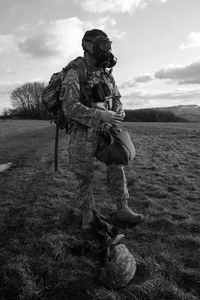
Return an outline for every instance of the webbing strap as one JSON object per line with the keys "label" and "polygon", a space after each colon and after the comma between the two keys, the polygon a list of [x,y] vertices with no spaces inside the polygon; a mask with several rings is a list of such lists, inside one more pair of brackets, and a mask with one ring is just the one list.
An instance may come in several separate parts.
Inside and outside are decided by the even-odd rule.
{"label": "webbing strap", "polygon": [[85,63],[83,57],[78,57],[72,61],[62,70],[63,72],[63,80],[66,74],[70,69],[74,69],[78,71],[79,78],[80,82],[81,98],[81,102],[84,104],[86,104],[84,100],[85,97],[83,96],[86,96],[85,89],[84,91],[85,84],[87,80],[87,68]]}

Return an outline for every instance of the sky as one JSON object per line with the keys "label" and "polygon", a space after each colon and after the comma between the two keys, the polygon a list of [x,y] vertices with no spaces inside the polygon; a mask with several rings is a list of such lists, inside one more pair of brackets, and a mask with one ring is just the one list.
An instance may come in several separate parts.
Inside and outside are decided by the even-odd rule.
{"label": "sky", "polygon": [[10,97],[12,90],[26,82],[31,82],[35,81],[48,82],[52,73],[59,71],[73,59],[83,55],[81,40],[86,30],[97,28],[105,31],[112,42],[112,51],[118,61],[112,72],[122,97],[121,99],[125,109],[132,109],[181,105],[200,105],[200,0],[55,0],[0,0],[0,113],[6,108],[12,108]]}

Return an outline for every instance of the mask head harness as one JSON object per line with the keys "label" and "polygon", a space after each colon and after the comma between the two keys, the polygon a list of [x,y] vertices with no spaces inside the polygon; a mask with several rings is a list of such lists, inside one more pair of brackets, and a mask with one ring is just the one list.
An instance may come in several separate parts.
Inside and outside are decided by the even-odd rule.
{"label": "mask head harness", "polygon": [[[93,29],[86,32],[82,40],[82,46],[84,50],[84,51],[88,52],[91,56],[95,58],[97,62],[97,67],[110,68],[114,67],[115,63],[116,65],[117,60],[114,56],[111,51],[111,43],[112,43],[107,36],[103,31],[97,29]],[[93,44],[93,48],[92,52],[88,50],[86,46],[85,47],[85,42],[90,42]]]}

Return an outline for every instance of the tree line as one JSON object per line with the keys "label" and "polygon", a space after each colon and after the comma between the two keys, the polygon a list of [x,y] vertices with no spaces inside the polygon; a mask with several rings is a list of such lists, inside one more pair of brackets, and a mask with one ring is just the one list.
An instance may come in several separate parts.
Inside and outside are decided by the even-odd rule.
{"label": "tree line", "polygon": [[189,121],[185,119],[176,115],[170,111],[165,111],[161,109],[151,108],[153,109],[145,109],[129,110],[125,110],[126,115],[125,120],[127,122],[187,122]]}
{"label": "tree line", "polygon": [[[42,102],[41,96],[43,91],[45,87],[45,82],[29,82],[17,87],[12,91],[10,96],[13,109],[5,109],[2,114],[1,118],[12,118],[35,119],[49,119],[52,117],[44,109]],[[187,122],[187,120],[183,118],[177,116],[170,111],[163,111],[160,109],[139,109],[135,110],[125,110],[126,115],[125,120],[127,122]]]}
{"label": "tree line", "polygon": [[49,115],[45,112],[42,102],[41,96],[43,91],[45,87],[45,83],[43,82],[29,82],[17,87],[10,93],[11,103],[13,107],[12,109],[4,109],[2,117],[6,118],[13,118],[38,119],[48,119]]}

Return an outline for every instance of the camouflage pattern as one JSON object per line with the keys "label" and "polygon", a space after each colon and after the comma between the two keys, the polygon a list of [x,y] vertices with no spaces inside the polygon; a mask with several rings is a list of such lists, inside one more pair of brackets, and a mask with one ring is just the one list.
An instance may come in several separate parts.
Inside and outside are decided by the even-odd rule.
{"label": "camouflage pattern", "polygon": [[115,246],[114,246],[110,249],[109,254],[107,258],[105,266],[102,270],[100,276],[100,281],[110,288],[113,289],[119,288],[124,286],[130,282],[134,275],[136,270],[136,262],[134,257],[133,256],[124,244],[119,244]]}
{"label": "camouflage pattern", "polygon": [[80,87],[79,76],[77,70],[73,69],[70,69],[67,73],[62,83],[61,93],[60,95],[60,99],[62,102],[62,107],[65,115],[68,119],[72,119],[78,125],[79,123],[88,127],[90,127],[97,128],[100,124],[101,120],[101,116],[99,111],[96,109],[87,107],[80,102],[81,95],[80,94]]}
{"label": "camouflage pattern", "polygon": [[127,199],[129,198],[129,194],[127,186],[127,183],[124,170],[124,166],[122,165],[112,164],[107,166],[107,172],[110,188],[110,192],[112,199],[116,204],[118,208],[119,209],[121,209],[126,203],[127,205]]}
{"label": "camouflage pattern", "polygon": [[[82,211],[86,211],[94,206],[93,196],[92,192],[94,176],[94,156],[97,146],[97,138],[96,136],[97,130],[101,125],[101,115],[99,109],[88,107],[81,102],[81,89],[78,70],[74,69],[70,69],[67,73],[63,81],[60,99],[62,102],[62,107],[66,118],[71,119],[72,121],[69,146],[69,162],[71,170],[76,174],[78,186],[77,189],[77,198],[78,206]],[[86,100],[91,102],[90,95],[92,86],[97,83],[103,78],[109,86],[112,93],[113,102],[112,109],[117,112],[123,112],[122,104],[120,100],[120,94],[116,86],[112,75],[104,72],[102,68],[88,67],[88,79],[85,86]],[[118,203],[122,201],[126,201],[128,197],[128,193],[125,175],[123,165],[112,164],[108,166],[108,173],[111,189],[110,188],[112,199]]]}
{"label": "camouflage pattern", "polygon": [[91,224],[95,234],[99,241],[100,249],[101,257],[100,255],[102,268],[100,274],[100,281],[108,287],[113,289],[125,286],[133,277],[135,273],[136,269],[136,263],[135,259],[124,244],[118,244],[125,235],[123,234],[119,234],[115,226],[111,225],[107,217],[101,214],[94,210],[92,210],[94,218]]}
{"label": "camouflage pattern", "polygon": [[77,202],[78,206],[82,211],[86,211],[94,206],[93,194],[92,190],[93,186],[94,174],[94,154],[96,147],[96,131],[92,128],[81,126],[73,126],[71,130],[69,146],[69,164],[70,168],[75,174],[77,178]]}

